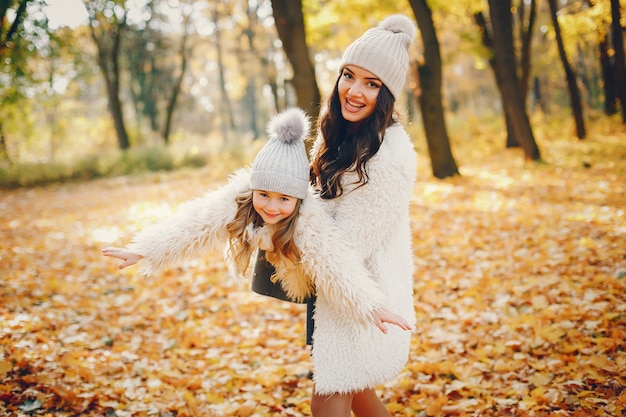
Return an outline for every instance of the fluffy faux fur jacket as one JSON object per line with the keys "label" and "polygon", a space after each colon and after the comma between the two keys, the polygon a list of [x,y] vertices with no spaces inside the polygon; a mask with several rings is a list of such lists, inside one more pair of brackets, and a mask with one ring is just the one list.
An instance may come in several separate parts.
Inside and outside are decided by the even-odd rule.
{"label": "fluffy faux fur jacket", "polygon": [[[371,318],[372,310],[382,305],[382,293],[348,241],[344,238],[323,208],[324,203],[308,195],[302,202],[296,224],[294,240],[301,253],[301,262],[296,273],[287,274],[281,281],[282,287],[291,298],[299,300],[316,293],[328,301],[334,311],[351,318],[353,325],[365,327],[375,327]],[[195,255],[208,248],[217,249],[227,248],[229,240],[226,225],[234,218],[237,209],[236,196],[250,189],[250,170],[242,169],[231,175],[228,183],[220,188],[183,204],[173,215],[161,222],[143,229],[133,240],[128,249],[142,256],[140,273],[151,273]]]}
{"label": "fluffy faux fur jacket", "polygon": [[[413,264],[409,208],[413,193],[416,176],[416,155],[412,143],[403,127],[397,124],[387,129],[379,151],[366,165],[369,181],[365,186],[354,188],[355,176],[343,178],[344,195],[332,200],[323,200],[326,211],[334,220],[342,235],[353,247],[383,294],[382,305],[393,306],[392,311],[402,316],[413,325],[415,321],[413,294]],[[318,293],[314,315],[315,323],[312,347],[315,389],[318,394],[342,393],[359,391],[366,388],[373,388],[396,377],[407,362],[410,346],[411,333],[392,325],[387,326],[389,330],[386,335],[373,326],[355,326],[352,318],[345,314],[338,314],[335,300]],[[318,136],[313,152],[319,147],[321,140]],[[346,305],[342,312],[349,311]]]}

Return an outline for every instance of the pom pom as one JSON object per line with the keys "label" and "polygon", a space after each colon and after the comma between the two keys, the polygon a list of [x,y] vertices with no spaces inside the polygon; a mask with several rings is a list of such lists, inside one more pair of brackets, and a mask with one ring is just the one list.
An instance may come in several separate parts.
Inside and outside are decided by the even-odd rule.
{"label": "pom pom", "polygon": [[303,141],[305,137],[308,133],[310,128],[310,122],[304,111],[302,109],[294,107],[286,110],[276,115],[269,121],[267,131],[271,138],[275,138],[286,143],[291,143],[299,140]]}
{"label": "pom pom", "polygon": [[403,15],[398,14],[389,16],[380,22],[378,26],[382,29],[390,31],[396,33],[405,33],[412,41],[415,36],[417,30],[415,24],[407,17]]}

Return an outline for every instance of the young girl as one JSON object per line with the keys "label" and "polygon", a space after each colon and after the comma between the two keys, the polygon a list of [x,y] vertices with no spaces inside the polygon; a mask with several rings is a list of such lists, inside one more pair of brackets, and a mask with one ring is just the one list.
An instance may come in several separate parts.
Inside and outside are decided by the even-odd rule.
{"label": "young girl", "polygon": [[404,330],[412,329],[407,320],[391,312],[382,302],[382,294],[366,268],[350,246],[341,236],[328,215],[321,209],[319,200],[309,196],[309,166],[303,140],[309,129],[309,120],[301,109],[293,108],[275,116],[268,125],[269,141],[256,156],[251,169],[241,169],[234,173],[226,185],[184,204],[173,216],[140,232],[126,248],[109,247],[103,249],[103,255],[121,259],[120,269],[141,262],[143,272],[150,273],[194,255],[206,248],[227,247],[227,257],[236,273],[245,274],[254,251],[264,249],[267,259],[277,268],[273,279],[278,281],[290,298],[300,301],[316,293],[324,294],[334,312],[350,315],[353,325],[367,328],[372,327],[385,334],[388,330],[384,323],[394,324]]}
{"label": "young girl", "polygon": [[[394,104],[404,85],[408,66],[408,51],[416,32],[415,24],[405,16],[392,15],[367,31],[349,46],[342,57],[339,76],[320,121],[320,133],[314,147],[310,178],[327,213],[331,215],[344,238],[349,241],[382,294],[382,304],[394,306],[396,312],[413,325],[414,321],[411,238],[409,208],[416,176],[416,156],[412,143],[403,127],[398,123],[394,113]],[[314,389],[311,407],[314,416],[350,417],[352,410],[357,417],[381,417],[389,414],[374,390],[376,386],[394,379],[406,364],[410,346],[410,333],[398,328],[390,328],[388,333],[373,331],[371,327],[355,326],[352,317],[335,314],[335,300],[318,290],[315,300],[312,352],[314,371]],[[348,285],[359,287],[365,283],[352,281]]]}

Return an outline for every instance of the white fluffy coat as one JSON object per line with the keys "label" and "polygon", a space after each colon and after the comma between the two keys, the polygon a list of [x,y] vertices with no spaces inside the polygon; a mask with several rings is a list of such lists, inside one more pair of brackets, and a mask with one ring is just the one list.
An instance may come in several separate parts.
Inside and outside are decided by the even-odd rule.
{"label": "white fluffy coat", "polygon": [[[379,151],[367,164],[369,182],[356,190],[350,183],[355,179],[349,177],[344,180],[344,195],[336,199],[324,201],[326,210],[334,219],[343,237],[351,243],[375,280],[383,295],[382,303],[414,325],[415,317],[413,298],[413,265],[409,211],[416,175],[416,154],[407,133],[401,125],[397,124],[387,129]],[[336,301],[319,292],[314,315],[315,323],[312,354],[314,365],[314,378],[316,393],[321,394],[356,392],[366,388],[373,388],[396,377],[406,363],[409,354],[411,333],[389,324],[387,334],[372,326],[355,326],[352,318],[346,314],[348,307],[344,306],[340,312],[336,308]],[[318,137],[314,151],[321,143]]]}

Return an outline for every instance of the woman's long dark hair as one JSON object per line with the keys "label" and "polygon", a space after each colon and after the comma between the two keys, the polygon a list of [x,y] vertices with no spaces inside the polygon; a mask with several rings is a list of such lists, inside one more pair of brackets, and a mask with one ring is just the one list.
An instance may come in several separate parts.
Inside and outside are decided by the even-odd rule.
{"label": "woman's long dark hair", "polygon": [[386,86],[382,85],[377,99],[375,111],[365,120],[356,125],[344,119],[341,112],[341,105],[338,92],[338,83],[343,74],[343,70],[330,96],[327,109],[320,119],[320,131],[324,140],[312,161],[310,179],[312,185],[319,190],[321,198],[328,199],[333,199],[342,195],[344,190],[341,184],[341,176],[347,172],[355,172],[358,178],[358,187],[365,185],[369,181],[365,165],[378,151],[382,142],[386,128],[395,123],[394,110],[394,98]]}

